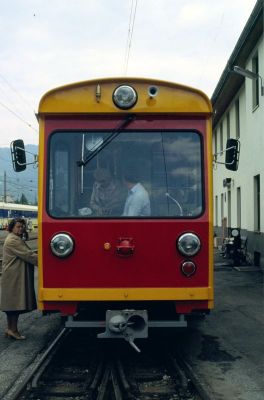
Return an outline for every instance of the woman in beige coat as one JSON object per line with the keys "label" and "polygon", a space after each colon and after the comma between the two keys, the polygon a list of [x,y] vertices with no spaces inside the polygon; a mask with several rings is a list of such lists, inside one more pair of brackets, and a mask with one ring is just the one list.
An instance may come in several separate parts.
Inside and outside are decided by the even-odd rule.
{"label": "woman in beige coat", "polygon": [[23,219],[18,218],[11,221],[8,226],[9,233],[4,243],[3,250],[3,261],[1,287],[1,310],[5,312],[7,316],[7,323],[8,327],[5,333],[7,336],[19,340],[25,339],[25,336],[20,335],[18,328],[18,320],[21,313],[30,311],[36,309],[36,301],[34,287],[34,265],[37,265],[37,254],[34,253],[21,238],[23,231]]}

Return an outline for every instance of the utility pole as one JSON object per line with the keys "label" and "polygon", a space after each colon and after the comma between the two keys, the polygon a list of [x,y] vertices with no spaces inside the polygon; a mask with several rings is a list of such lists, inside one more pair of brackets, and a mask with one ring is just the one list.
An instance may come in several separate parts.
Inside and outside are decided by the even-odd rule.
{"label": "utility pole", "polygon": [[6,171],[4,171],[4,203],[8,202],[7,201],[7,195],[6,180]]}

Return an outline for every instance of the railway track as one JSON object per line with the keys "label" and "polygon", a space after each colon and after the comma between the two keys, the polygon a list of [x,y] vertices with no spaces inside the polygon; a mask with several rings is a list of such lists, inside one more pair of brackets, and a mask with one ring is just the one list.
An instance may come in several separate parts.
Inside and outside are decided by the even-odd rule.
{"label": "railway track", "polygon": [[18,384],[12,387],[4,396],[4,400],[90,400],[121,400],[125,399],[134,400],[211,400],[190,367],[179,354],[171,354],[165,346],[155,340],[148,340],[141,346],[143,350],[140,354],[136,353],[124,341],[98,341],[85,330],[76,330],[72,331],[64,329],[33,367],[18,380]]}

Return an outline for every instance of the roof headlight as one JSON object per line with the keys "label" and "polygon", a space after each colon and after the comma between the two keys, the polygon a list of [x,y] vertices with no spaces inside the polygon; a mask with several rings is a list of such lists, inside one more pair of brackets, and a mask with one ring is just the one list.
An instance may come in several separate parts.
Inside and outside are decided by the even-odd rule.
{"label": "roof headlight", "polygon": [[137,93],[133,87],[127,85],[123,85],[116,88],[113,94],[113,100],[116,106],[121,109],[127,109],[131,108],[136,104],[137,100]]}
{"label": "roof headlight", "polygon": [[177,245],[179,252],[185,256],[192,256],[196,255],[199,251],[201,246],[201,243],[199,238],[196,234],[190,233],[185,233],[178,238]]}
{"label": "roof headlight", "polygon": [[55,256],[62,258],[64,258],[68,256],[72,253],[74,247],[74,243],[72,238],[67,234],[63,233],[59,233],[54,236],[51,240],[50,245],[52,252]]}

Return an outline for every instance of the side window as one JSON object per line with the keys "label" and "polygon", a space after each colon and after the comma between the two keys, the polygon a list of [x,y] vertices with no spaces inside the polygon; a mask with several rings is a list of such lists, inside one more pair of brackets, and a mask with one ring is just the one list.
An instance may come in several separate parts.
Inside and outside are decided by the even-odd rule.
{"label": "side window", "polygon": [[202,211],[202,184],[201,145],[201,139],[198,133],[194,132],[177,132],[177,134],[171,132],[171,133],[164,133],[163,136],[165,163],[167,181],[166,183],[168,191],[167,198],[169,215],[194,216],[198,216]]}
{"label": "side window", "polygon": [[220,151],[222,155],[223,153],[223,122],[221,122],[220,125]]}
{"label": "side window", "polygon": [[70,189],[69,178],[69,153],[67,144],[62,140],[56,140],[56,143],[54,147],[54,152],[51,157],[50,181],[49,190],[49,200],[50,210],[52,210],[53,214],[60,216],[60,215],[64,215],[69,213],[69,193]]}
{"label": "side window", "polygon": [[237,99],[235,103],[235,115],[236,131],[236,138],[239,139],[240,137],[240,108],[239,99]]}
{"label": "side window", "polygon": [[230,114],[231,113],[227,112],[226,119],[226,125],[227,135],[227,139],[230,139]]}
{"label": "side window", "polygon": [[[252,101],[253,111],[259,104],[259,79],[253,79],[252,82]],[[259,63],[258,54],[256,54],[252,59],[252,72],[256,74],[257,76],[259,73]]]}

